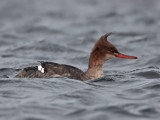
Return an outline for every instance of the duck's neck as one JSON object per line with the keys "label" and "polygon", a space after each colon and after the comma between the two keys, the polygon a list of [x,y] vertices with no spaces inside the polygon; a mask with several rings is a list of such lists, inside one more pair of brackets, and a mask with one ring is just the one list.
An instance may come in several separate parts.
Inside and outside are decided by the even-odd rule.
{"label": "duck's neck", "polygon": [[103,73],[102,67],[97,67],[93,68],[88,68],[88,70],[86,72],[86,76],[90,78],[90,79],[94,79],[103,77],[104,76]]}
{"label": "duck's neck", "polygon": [[103,73],[102,67],[105,61],[102,57],[99,56],[99,54],[92,54],[92,52],[89,59],[89,63],[87,71],[85,73],[90,79],[94,79],[99,78],[104,76]]}

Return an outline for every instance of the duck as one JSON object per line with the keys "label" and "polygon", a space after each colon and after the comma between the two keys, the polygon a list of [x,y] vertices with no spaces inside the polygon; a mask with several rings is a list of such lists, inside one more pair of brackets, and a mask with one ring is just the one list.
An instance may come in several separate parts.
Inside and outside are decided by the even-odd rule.
{"label": "duck", "polygon": [[59,76],[77,80],[86,81],[91,79],[95,79],[104,77],[104,74],[102,68],[105,62],[110,59],[115,58],[133,59],[137,59],[138,58],[134,56],[130,56],[120,53],[115,46],[110,43],[107,39],[112,33],[112,32],[102,35],[97,41],[91,51],[89,59],[88,68],[85,72],[80,69],[70,65],[61,64],[53,62],[48,62],[40,61],[40,65],[38,66],[27,67],[22,69],[15,77],[18,78],[50,78]]}

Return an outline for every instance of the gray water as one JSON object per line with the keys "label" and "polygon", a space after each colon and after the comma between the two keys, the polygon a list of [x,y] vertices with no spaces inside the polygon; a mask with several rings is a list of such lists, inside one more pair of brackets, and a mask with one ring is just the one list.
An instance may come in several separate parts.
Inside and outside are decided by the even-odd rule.
{"label": "gray water", "polygon": [[[160,51],[160,0],[0,0],[0,120],[160,120],[160,115]],[[40,64],[36,61],[51,61],[75,66],[85,71],[87,69],[89,54],[95,42],[99,37],[108,32],[115,32],[108,40],[117,47],[120,52],[130,55],[138,56],[138,60],[130,60],[115,58],[106,62],[103,69],[104,69],[105,78],[84,82],[61,77],[57,78],[41,79],[23,79],[13,78],[21,68]]]}

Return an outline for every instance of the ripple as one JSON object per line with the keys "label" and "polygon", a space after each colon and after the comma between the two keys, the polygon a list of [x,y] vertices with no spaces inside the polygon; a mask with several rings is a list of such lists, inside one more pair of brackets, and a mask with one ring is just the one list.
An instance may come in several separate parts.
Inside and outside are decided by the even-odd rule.
{"label": "ripple", "polygon": [[143,77],[149,79],[155,79],[160,78],[160,72],[159,71],[151,70],[147,70],[145,71],[140,71],[136,73],[134,73],[132,74],[138,76]]}
{"label": "ripple", "polygon": [[[20,0],[2,0],[0,6],[0,59],[0,118],[6,120],[76,120],[115,120],[119,119],[126,120],[159,120],[160,110],[159,111],[160,95],[159,91],[160,89],[160,52],[160,37],[159,20],[160,16],[159,11],[159,0],[136,1],[130,0],[126,2],[103,0],[100,1],[96,0],[69,0],[65,1],[55,0],[30,0],[26,1]],[[52,78],[12,78],[19,70],[14,67],[20,68],[28,66],[37,65],[39,60],[46,61],[51,61],[78,66],[78,67],[86,71],[90,52],[95,42],[101,35],[113,31],[113,35],[109,38],[119,51],[132,55],[138,56],[138,60],[120,59],[113,59],[106,62],[103,68],[105,77],[87,81],[77,81],[62,77]]]}
{"label": "ripple", "polygon": [[[21,32],[28,33],[47,33],[58,34],[62,34],[63,32],[56,29],[51,29],[45,26],[23,26],[23,29],[18,30]],[[24,28],[25,28],[25,29],[24,30]]]}

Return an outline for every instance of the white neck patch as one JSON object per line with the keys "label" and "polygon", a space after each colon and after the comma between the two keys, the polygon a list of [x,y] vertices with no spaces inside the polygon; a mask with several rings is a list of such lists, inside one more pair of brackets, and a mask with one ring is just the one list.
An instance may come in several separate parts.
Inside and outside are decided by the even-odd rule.
{"label": "white neck patch", "polygon": [[40,71],[40,72],[44,73],[44,69],[40,64],[38,67],[38,71]]}

